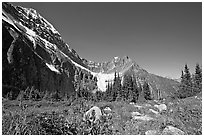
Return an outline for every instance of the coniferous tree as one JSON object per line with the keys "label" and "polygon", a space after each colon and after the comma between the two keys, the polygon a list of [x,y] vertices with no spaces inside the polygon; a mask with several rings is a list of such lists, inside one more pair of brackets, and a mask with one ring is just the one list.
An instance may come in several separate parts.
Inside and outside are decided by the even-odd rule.
{"label": "coniferous tree", "polygon": [[117,85],[118,87],[117,83],[118,85],[117,80],[117,73],[115,71],[114,79],[113,88],[111,93],[112,99],[112,101],[116,101],[115,100],[117,96]]}
{"label": "coniferous tree", "polygon": [[200,64],[196,64],[195,73],[193,80],[193,86],[194,94],[196,94],[202,91],[202,71],[199,65]]}
{"label": "coniferous tree", "polygon": [[137,101],[142,102],[146,101],[144,97],[143,85],[142,87],[141,83],[139,83],[138,88],[138,93],[139,93]]}
{"label": "coniferous tree", "polygon": [[96,101],[101,101],[102,96],[101,91],[96,91],[95,96],[96,94]]}
{"label": "coniferous tree", "polygon": [[192,86],[192,82],[191,75],[189,71],[189,69],[186,63],[184,70],[183,79],[182,77],[181,84],[181,91],[179,91],[179,97],[182,98],[189,97],[193,95]]}
{"label": "coniferous tree", "polygon": [[139,88],[137,84],[136,79],[134,76],[132,80],[133,80],[133,100],[131,101],[136,102],[138,99],[139,93],[139,89],[137,88]]}
{"label": "coniferous tree", "polygon": [[119,75],[119,74],[118,72],[117,81],[117,98],[116,99],[117,101],[121,101],[122,99],[122,95],[123,93],[122,88],[121,79]]}
{"label": "coniferous tree", "polygon": [[144,94],[144,98],[147,100],[151,100],[151,94],[149,86],[150,85],[146,82],[144,82],[143,88]]}
{"label": "coniferous tree", "polygon": [[182,98],[184,98],[192,96],[194,94],[193,91],[192,85],[193,87],[191,75],[189,71],[189,69],[186,63],[184,69],[184,74],[182,70],[181,80],[179,88],[177,97]]}
{"label": "coniferous tree", "polygon": [[108,101],[112,101],[112,83],[111,85],[110,81],[106,81],[108,82],[107,88],[105,94],[105,100]]}
{"label": "coniferous tree", "polygon": [[129,89],[128,94],[128,101],[131,101],[129,102],[133,101],[134,95],[133,91],[134,89],[134,85],[133,81],[132,76],[130,76],[129,83],[129,87],[128,91]]}
{"label": "coniferous tree", "polygon": [[123,86],[123,92],[124,92],[123,96],[124,100],[131,101],[133,100],[133,83],[132,76],[128,75],[124,75]]}
{"label": "coniferous tree", "polygon": [[119,72],[118,75],[115,71],[115,75],[114,80],[112,93],[113,101],[117,100],[115,99],[118,98],[120,96],[121,86],[121,81],[119,76]]}
{"label": "coniferous tree", "polygon": [[181,74],[181,78],[180,76],[181,82],[180,80],[179,90],[178,91],[174,93],[174,96],[177,98],[182,98],[182,94],[183,94],[185,90],[184,77],[184,73],[182,69]]}

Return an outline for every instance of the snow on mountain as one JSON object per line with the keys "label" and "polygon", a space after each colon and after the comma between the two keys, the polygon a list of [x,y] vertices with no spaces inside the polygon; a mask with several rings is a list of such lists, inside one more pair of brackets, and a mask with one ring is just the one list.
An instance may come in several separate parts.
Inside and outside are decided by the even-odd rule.
{"label": "snow on mountain", "polygon": [[53,65],[46,63],[46,66],[51,70],[55,72],[60,74],[60,73]]}
{"label": "snow on mountain", "polygon": [[36,33],[32,30],[23,25],[21,22],[15,22],[15,23],[18,27],[19,25],[25,29],[27,31],[25,33],[31,36],[35,37],[36,35]]}
{"label": "snow on mountain", "polygon": [[98,88],[102,91],[106,91],[107,87],[108,82],[107,84],[108,81],[113,81],[114,79],[114,73],[110,74],[108,74],[98,73],[97,75],[96,73],[97,81],[98,79],[97,84]]}
{"label": "snow on mountain", "polygon": [[11,25],[15,27],[15,30],[16,28],[19,32],[21,30],[17,29],[19,28],[17,27],[16,26],[13,21],[13,20],[9,18],[9,16],[4,12],[6,11],[2,10],[3,15],[2,13],[2,19]]}
{"label": "snow on mountain", "polygon": [[[60,35],[52,25],[45,19],[33,9],[31,9],[20,7],[15,7],[13,11],[8,10],[9,4],[3,4],[3,7],[7,10],[2,12],[2,19],[24,35],[33,43],[34,49],[34,53],[42,59],[45,64],[50,70],[58,74],[62,71],[57,70],[61,68],[55,66],[53,59],[48,58],[58,58],[60,55],[60,59],[65,60],[71,62],[75,66],[90,73],[97,78],[97,85],[98,89],[102,91],[106,91],[107,87],[108,81],[113,81],[115,72],[119,72],[120,77],[122,77],[123,82],[123,75],[128,72],[132,75],[134,74],[137,77],[142,79],[144,77],[151,83],[150,87],[154,88],[156,86],[151,86],[159,82],[163,85],[170,85],[168,84],[163,84],[163,79],[156,76],[153,76],[141,68],[133,61],[127,56],[123,57],[124,58],[114,57],[112,61],[107,62],[99,63],[80,58],[74,49],[71,49],[68,44],[63,41]],[[44,51],[50,53],[46,56],[42,55],[45,52],[39,53],[46,59],[41,58],[41,56],[36,52],[35,53],[36,46],[40,46]],[[17,12],[18,13],[14,13],[14,11]],[[55,57],[48,57],[53,56]],[[172,88],[167,87],[170,89]]]}
{"label": "snow on mountain", "polygon": [[26,17],[29,17],[30,16],[34,19],[38,19],[39,18],[45,22],[46,26],[50,28],[51,31],[55,34],[59,34],[59,32],[54,28],[52,24],[51,24],[44,18],[38,13],[37,12],[35,9],[29,8],[25,8],[18,6],[18,7],[23,9],[25,11],[26,15]]}

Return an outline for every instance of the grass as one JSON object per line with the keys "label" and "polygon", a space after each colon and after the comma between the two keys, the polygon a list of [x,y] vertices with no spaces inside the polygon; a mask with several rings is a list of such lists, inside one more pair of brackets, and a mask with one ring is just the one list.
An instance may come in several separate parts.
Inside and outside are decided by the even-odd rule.
{"label": "grass", "polygon": [[[88,101],[81,99],[76,100],[73,102],[71,104],[65,101],[56,102],[48,101],[29,101],[25,100],[19,106],[20,102],[15,100],[14,101],[4,100],[2,102],[3,107],[2,112],[2,134],[7,135],[21,135],[25,134],[30,135],[62,135],[60,134],[67,135],[90,135],[88,134],[97,135],[97,134],[104,135],[126,135],[130,134],[133,135],[144,134],[148,130],[154,130],[158,131],[158,134],[161,134],[163,129],[168,125],[170,125],[179,128],[187,134],[191,135],[198,134],[202,134],[202,105],[200,100],[193,97],[190,98],[179,100],[174,100],[170,102],[166,102],[168,109],[166,112],[160,113],[160,115],[154,115],[153,113],[149,113],[148,109],[153,108],[155,102],[153,101],[146,102],[152,106],[150,106],[139,109],[135,107],[131,104],[122,101],[118,102],[107,102],[103,101],[99,102]],[[101,108],[110,107],[112,111],[107,115],[103,115],[100,122],[94,123],[87,120],[83,120],[83,116],[85,112],[95,105]],[[137,120],[133,119],[131,113],[136,111],[148,115],[155,119],[148,121]],[[145,106],[145,104],[139,104],[137,105]],[[174,111],[169,111],[172,109]]]}

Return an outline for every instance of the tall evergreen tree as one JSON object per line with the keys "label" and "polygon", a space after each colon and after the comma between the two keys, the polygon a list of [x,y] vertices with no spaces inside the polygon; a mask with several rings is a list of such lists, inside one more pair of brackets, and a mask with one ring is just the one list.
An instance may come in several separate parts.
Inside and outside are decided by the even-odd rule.
{"label": "tall evergreen tree", "polygon": [[108,82],[107,89],[106,90],[104,99],[107,101],[112,101],[112,85],[110,81],[106,81]]}
{"label": "tall evergreen tree", "polygon": [[146,82],[144,82],[143,87],[144,94],[144,98],[147,100],[151,100],[151,94],[149,86],[150,85]]}
{"label": "tall evergreen tree", "polygon": [[200,64],[196,64],[195,73],[193,80],[193,89],[195,94],[201,92],[202,90],[202,71],[199,65]]}
{"label": "tall evergreen tree", "polygon": [[138,87],[138,91],[139,95],[138,96],[138,100],[136,101],[142,102],[146,101],[144,97],[143,85],[142,87],[141,83],[139,83]]}
{"label": "tall evergreen tree", "polygon": [[181,82],[180,80],[179,90],[175,93],[175,97],[182,98],[182,96],[180,95],[184,94],[185,89],[184,78],[184,73],[182,69],[181,74],[181,78],[180,76]]}
{"label": "tall evergreen tree", "polygon": [[115,99],[118,98],[120,96],[121,86],[121,82],[120,78],[119,73],[116,73],[115,71],[115,76],[114,80],[112,93],[113,97],[113,101],[117,100]]}
{"label": "tall evergreen tree", "polygon": [[137,82],[135,77],[132,78],[133,82],[133,102],[136,102],[138,100],[139,94],[139,88],[137,84]]}
{"label": "tall evergreen tree", "polygon": [[184,69],[184,75],[182,70],[181,81],[179,88],[178,95],[179,98],[184,98],[189,97],[193,95],[192,84],[192,80],[191,75],[189,71],[189,69],[187,65],[186,63]]}
{"label": "tall evergreen tree", "polygon": [[123,86],[123,92],[124,92],[123,96],[124,100],[132,101],[133,99],[133,86],[134,84],[133,83],[132,76],[128,75],[124,75]]}

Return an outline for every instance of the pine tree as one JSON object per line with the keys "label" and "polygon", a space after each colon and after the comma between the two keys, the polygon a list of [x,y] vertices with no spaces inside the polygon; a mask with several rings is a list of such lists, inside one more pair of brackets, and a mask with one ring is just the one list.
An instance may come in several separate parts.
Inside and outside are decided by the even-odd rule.
{"label": "pine tree", "polygon": [[196,94],[202,91],[202,71],[199,65],[200,64],[196,64],[195,73],[193,80],[193,86],[194,94]]}
{"label": "pine tree", "polygon": [[179,90],[174,94],[176,98],[179,97],[177,98],[182,98],[182,94],[184,94],[185,90],[184,77],[184,73],[182,69],[181,74],[181,78],[180,76],[181,82],[180,80]]}
{"label": "pine tree", "polygon": [[184,98],[189,97],[193,95],[192,84],[191,73],[190,75],[189,69],[187,65],[188,64],[185,64],[184,73],[184,75],[182,70],[181,81],[179,88],[178,95],[179,98]]}
{"label": "pine tree", "polygon": [[111,85],[110,81],[106,81],[108,82],[107,89],[105,93],[104,99],[107,101],[112,101],[112,83]]}
{"label": "pine tree", "polygon": [[115,99],[118,98],[120,96],[121,86],[121,81],[119,75],[120,74],[115,72],[115,75],[114,80],[112,93],[113,101],[117,100]]}
{"label": "pine tree", "polygon": [[133,80],[133,102],[136,102],[138,99],[139,93],[139,89],[137,88],[139,88],[137,84],[136,79],[134,76],[132,80]]}
{"label": "pine tree", "polygon": [[124,92],[123,96],[124,100],[131,101],[133,100],[133,86],[134,84],[133,83],[132,76],[128,75],[124,75],[123,86],[123,92]]}
{"label": "pine tree", "polygon": [[114,79],[113,88],[111,93],[112,99],[112,101],[116,101],[115,100],[117,96],[117,85],[118,87],[117,83],[118,85],[117,80],[117,73],[115,71]]}
{"label": "pine tree", "polygon": [[96,101],[101,101],[102,95],[101,97],[101,92],[100,91],[96,91],[95,95],[96,97]]}
{"label": "pine tree", "polygon": [[141,83],[139,83],[138,87],[138,91],[139,95],[138,96],[138,100],[136,101],[141,102],[145,102],[146,101],[144,97],[143,85],[142,87]]}
{"label": "pine tree", "polygon": [[151,100],[151,94],[149,86],[150,85],[146,82],[144,82],[143,87],[144,94],[144,98],[147,100]]}

